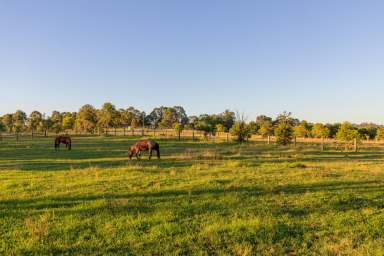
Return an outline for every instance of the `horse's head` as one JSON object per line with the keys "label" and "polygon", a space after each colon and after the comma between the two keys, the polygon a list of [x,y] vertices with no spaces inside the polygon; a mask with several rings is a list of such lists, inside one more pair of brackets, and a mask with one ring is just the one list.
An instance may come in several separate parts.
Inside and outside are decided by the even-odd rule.
{"label": "horse's head", "polygon": [[132,157],[134,154],[135,153],[133,147],[130,147],[128,150],[128,156],[131,160],[132,158]]}

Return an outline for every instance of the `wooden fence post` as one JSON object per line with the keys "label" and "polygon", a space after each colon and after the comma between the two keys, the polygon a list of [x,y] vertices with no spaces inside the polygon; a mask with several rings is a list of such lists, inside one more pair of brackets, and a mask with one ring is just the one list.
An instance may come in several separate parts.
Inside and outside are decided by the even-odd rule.
{"label": "wooden fence post", "polygon": [[357,152],[358,148],[357,147],[357,140],[355,137],[354,142],[354,152]]}
{"label": "wooden fence post", "polygon": [[298,137],[294,136],[294,147],[296,147],[297,143],[297,138]]}
{"label": "wooden fence post", "polygon": [[270,140],[271,142],[270,138],[270,135],[268,135],[267,138],[267,144],[270,145]]}

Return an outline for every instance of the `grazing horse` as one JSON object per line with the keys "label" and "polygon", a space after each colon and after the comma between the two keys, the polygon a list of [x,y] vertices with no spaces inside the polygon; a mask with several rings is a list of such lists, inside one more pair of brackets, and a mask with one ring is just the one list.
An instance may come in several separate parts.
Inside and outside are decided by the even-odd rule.
{"label": "grazing horse", "polygon": [[160,148],[158,143],[154,141],[150,140],[143,140],[136,142],[134,145],[129,148],[128,153],[129,158],[132,159],[132,157],[134,154],[139,161],[141,154],[142,151],[149,151],[149,160],[151,160],[153,150],[154,152],[154,149],[157,153],[157,158],[160,159]]}
{"label": "grazing horse", "polygon": [[70,137],[67,135],[61,135],[63,136],[59,136],[55,138],[55,142],[54,147],[55,145],[55,150],[57,150],[61,147],[60,146],[61,143],[66,145],[66,148],[69,150],[71,150],[71,146],[72,142]]}

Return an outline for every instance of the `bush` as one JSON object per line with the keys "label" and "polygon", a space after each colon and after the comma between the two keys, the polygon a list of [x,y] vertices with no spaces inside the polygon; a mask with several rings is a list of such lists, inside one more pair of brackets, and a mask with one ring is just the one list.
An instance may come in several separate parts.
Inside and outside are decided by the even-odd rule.
{"label": "bush", "polygon": [[293,131],[292,126],[285,122],[283,122],[279,124],[275,130],[276,142],[281,145],[287,145],[291,143],[293,139]]}
{"label": "bush", "polygon": [[252,133],[251,134],[251,130],[249,127],[244,121],[237,121],[232,127],[230,130],[230,134],[235,137],[235,141],[240,142],[244,142],[250,138]]}

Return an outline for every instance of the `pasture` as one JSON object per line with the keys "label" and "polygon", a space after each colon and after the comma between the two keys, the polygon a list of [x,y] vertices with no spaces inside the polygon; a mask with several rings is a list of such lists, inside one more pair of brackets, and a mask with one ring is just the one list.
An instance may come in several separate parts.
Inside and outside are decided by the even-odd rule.
{"label": "pasture", "polygon": [[384,152],[381,146],[364,147],[358,153],[348,153],[332,150],[320,152],[318,145],[300,144],[296,147],[281,147],[255,142],[245,144],[159,140],[162,150],[162,160],[127,161],[126,149],[134,142],[134,138],[118,137],[74,137],[72,151],[54,151],[52,138],[39,138],[18,142],[7,140],[0,142],[0,255],[7,255],[223,255],[384,255]]}

